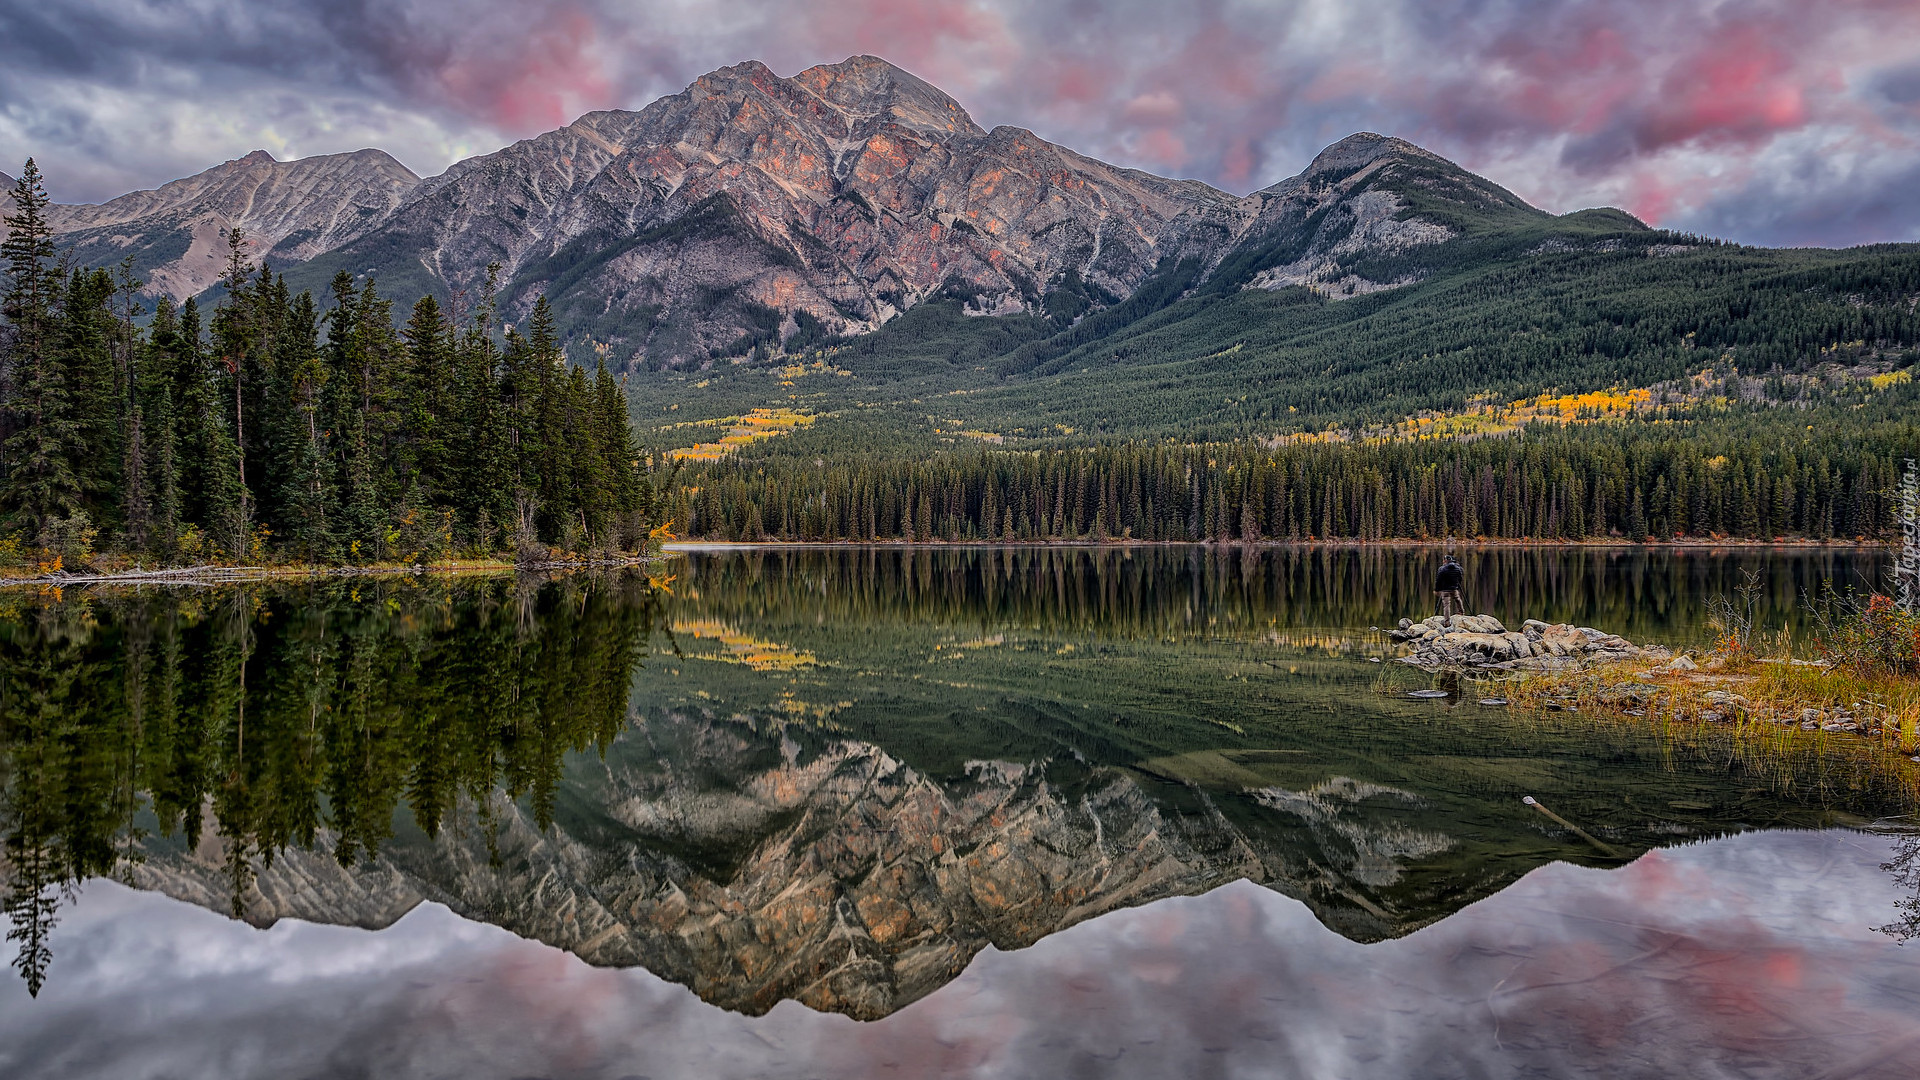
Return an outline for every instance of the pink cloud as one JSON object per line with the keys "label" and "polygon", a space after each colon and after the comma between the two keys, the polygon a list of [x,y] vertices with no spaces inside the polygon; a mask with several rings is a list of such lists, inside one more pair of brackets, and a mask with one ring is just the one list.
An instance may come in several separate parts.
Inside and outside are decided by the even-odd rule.
{"label": "pink cloud", "polygon": [[541,19],[524,35],[505,42],[489,42],[486,51],[458,55],[437,72],[439,85],[457,106],[501,129],[516,133],[532,133],[565,125],[584,112],[614,105],[614,82],[593,50],[601,29],[589,13],[571,5]]}

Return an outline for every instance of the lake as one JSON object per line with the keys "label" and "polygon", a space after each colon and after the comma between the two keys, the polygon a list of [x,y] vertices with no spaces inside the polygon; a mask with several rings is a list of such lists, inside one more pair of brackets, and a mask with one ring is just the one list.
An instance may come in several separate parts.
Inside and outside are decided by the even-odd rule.
{"label": "lake", "polygon": [[[1478,691],[1414,700],[1433,679],[1398,664],[1376,627],[1431,613],[1432,548],[890,547],[691,549],[646,574],[514,579],[340,579],[287,586],[0,594],[0,742],[13,977],[0,987],[0,1075],[13,1076],[1013,1076],[1904,1075],[1920,1041],[1920,970],[1899,943],[1920,916],[1911,770],[1845,736],[1789,731],[1742,743],[1723,732],[1479,706]],[[1820,587],[1878,581],[1886,553],[1836,549],[1511,548],[1465,551],[1470,606],[1507,620],[1569,621],[1680,648],[1709,643],[1703,602],[1753,581],[1757,627],[1804,642],[1812,631],[1799,600]]]}

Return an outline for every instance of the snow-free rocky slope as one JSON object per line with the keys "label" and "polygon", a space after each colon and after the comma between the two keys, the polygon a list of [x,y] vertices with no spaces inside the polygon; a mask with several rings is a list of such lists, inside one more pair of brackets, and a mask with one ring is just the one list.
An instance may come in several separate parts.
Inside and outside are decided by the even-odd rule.
{"label": "snow-free rocky slope", "polygon": [[250,256],[278,267],[302,262],[367,233],[385,221],[421,181],[410,170],[380,149],[280,162],[262,150],[153,190],[132,193],[98,205],[53,205],[48,219],[79,265],[113,266],[132,255],[135,276],[147,282],[147,292],[183,299],[201,292],[217,281],[227,261],[226,229],[238,227],[251,239]]}
{"label": "snow-free rocky slope", "polygon": [[862,55],[783,78],[753,60],[718,70],[638,111],[605,110],[422,180],[377,150],[281,163],[260,151],[194,176],[98,206],[56,206],[53,221],[84,263],[111,264],[131,253],[151,292],[183,298],[206,289],[221,271],[224,228],[239,225],[255,240],[254,252],[318,294],[338,271],[373,275],[395,299],[476,286],[492,261],[503,265],[509,313],[523,316],[536,294],[546,294],[575,338],[608,346],[616,365],[679,366],[768,346],[869,331],[929,298],[963,299],[972,314],[1048,313],[1060,324],[1174,275],[1179,291],[1208,280],[1221,290],[1306,284],[1334,295],[1357,295],[1410,280],[1404,271],[1368,277],[1360,256],[1392,254],[1439,241],[1503,216],[1544,217],[1501,189],[1401,140],[1361,133],[1330,147],[1301,175],[1245,197],[1092,160],[1014,126],[983,130],[953,98],[887,61]]}

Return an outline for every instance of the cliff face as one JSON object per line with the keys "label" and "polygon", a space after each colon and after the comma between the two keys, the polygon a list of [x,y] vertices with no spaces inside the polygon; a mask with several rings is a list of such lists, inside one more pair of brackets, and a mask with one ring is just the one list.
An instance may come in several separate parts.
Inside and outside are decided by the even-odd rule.
{"label": "cliff face", "polygon": [[[965,777],[941,781],[922,775],[871,744],[840,740],[804,749],[782,732],[692,717],[665,717],[623,737],[602,765],[580,769],[553,828],[540,830],[525,809],[500,799],[432,839],[404,832],[373,863],[343,870],[324,834],[313,850],[280,852],[244,892],[244,917],[260,926],[287,917],[381,928],[424,899],[573,952],[594,964],[644,967],[728,1008],[759,1014],[785,998],[863,1018],[883,1016],[947,983],[986,945],[1015,950],[1099,913],[1248,878],[1301,897],[1346,932],[1377,936],[1409,930],[1416,920],[1354,896],[1397,877],[1396,861],[1445,849],[1446,839],[1367,819],[1366,799],[1395,804],[1411,796],[1339,781],[1305,792],[1269,790],[1258,798],[1300,824],[1286,835],[1248,832],[1197,790],[1130,770],[975,763]],[[132,870],[139,885],[226,912],[233,897],[220,837],[211,828],[197,852],[170,852],[157,842]]]}
{"label": "cliff face", "polygon": [[135,192],[99,205],[53,205],[48,215],[62,245],[71,248],[80,265],[111,266],[132,255],[136,275],[149,283],[147,292],[183,299],[207,289],[226,267],[226,229],[240,227],[250,239],[249,258],[281,267],[309,259],[368,233],[383,223],[420,181],[411,171],[381,150],[367,150],[280,163],[262,150],[150,191]]}

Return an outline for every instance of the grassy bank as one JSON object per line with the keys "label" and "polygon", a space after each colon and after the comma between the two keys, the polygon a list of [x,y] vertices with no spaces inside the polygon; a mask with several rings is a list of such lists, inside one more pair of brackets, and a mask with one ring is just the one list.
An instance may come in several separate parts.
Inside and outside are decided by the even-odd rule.
{"label": "grassy bank", "polygon": [[1715,617],[1723,632],[1715,647],[1699,657],[1684,656],[1656,665],[1643,658],[1580,664],[1548,672],[1485,674],[1472,678],[1479,693],[1521,709],[1591,713],[1682,729],[1726,731],[1748,752],[1803,745],[1810,739],[1827,746],[1868,753],[1911,777],[1916,774],[1902,758],[1920,762],[1920,615],[1904,612],[1887,596],[1856,597],[1821,600],[1814,613],[1821,629],[1801,657],[1787,635],[1755,637],[1739,606],[1718,601]]}
{"label": "grassy bank", "polygon": [[1683,723],[1724,725],[1739,731],[1771,734],[1783,731],[1815,732],[1859,738],[1891,753],[1916,754],[1916,728],[1920,726],[1920,679],[1775,657],[1732,662],[1716,654],[1699,670],[1675,671],[1638,661],[1617,661],[1555,672],[1501,677],[1483,682],[1479,688],[1520,708],[1570,710]]}

